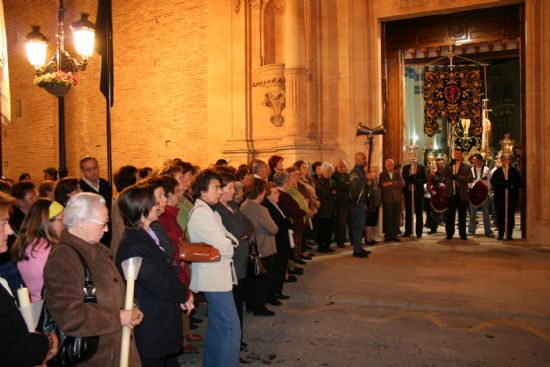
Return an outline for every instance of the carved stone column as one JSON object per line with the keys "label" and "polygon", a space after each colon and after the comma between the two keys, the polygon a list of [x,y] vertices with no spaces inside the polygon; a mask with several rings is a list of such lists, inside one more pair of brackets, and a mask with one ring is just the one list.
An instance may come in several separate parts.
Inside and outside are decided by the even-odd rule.
{"label": "carved stone column", "polygon": [[306,51],[305,24],[304,4],[303,0],[293,0],[291,1],[286,1],[285,12],[285,69],[284,74],[285,78],[286,102],[285,123],[287,127],[286,131],[289,138],[296,138],[305,133],[306,120],[307,114],[307,80],[308,76]]}

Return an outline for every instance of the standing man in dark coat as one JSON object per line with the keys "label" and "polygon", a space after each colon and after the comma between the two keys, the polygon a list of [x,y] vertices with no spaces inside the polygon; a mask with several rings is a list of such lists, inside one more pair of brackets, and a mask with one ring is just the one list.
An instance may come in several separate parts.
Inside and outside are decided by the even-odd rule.
{"label": "standing man in dark coat", "polygon": [[445,194],[448,198],[448,209],[446,221],[446,239],[452,239],[455,229],[456,213],[458,209],[459,234],[462,240],[467,240],[466,223],[466,214],[469,200],[468,193],[468,184],[474,180],[470,166],[463,161],[463,153],[460,148],[456,148],[454,152],[454,159],[451,160],[441,175],[445,181]]}
{"label": "standing man in dark coat", "polygon": [[[99,168],[97,159],[95,157],[87,156],[80,160],[80,167],[82,176],[79,182],[79,186],[83,192],[88,192],[101,195],[105,199],[109,214],[109,218],[111,218],[112,200],[112,189],[108,182],[104,179],[99,177]],[[108,230],[104,235],[101,241],[104,245],[110,247],[111,235],[111,224],[109,221]]]}
{"label": "standing man in dark coat", "polygon": [[417,238],[422,238],[423,224],[424,189],[424,185],[427,181],[427,176],[425,167],[416,163],[416,158],[411,160],[411,162],[403,167],[402,174],[405,184],[403,190],[405,201],[405,232],[403,237],[408,237],[412,235],[412,218],[413,214],[412,201],[412,195],[414,190],[414,206],[416,234]]}
{"label": "standing man in dark coat", "polygon": [[[496,169],[491,178],[491,184],[494,189],[494,203],[497,214],[498,236],[498,240],[513,240],[512,235],[515,224],[515,210],[516,212],[519,196],[519,190],[522,186],[521,176],[517,169],[510,165],[511,161],[511,155],[503,154],[501,159],[502,161],[502,166]],[[508,190],[508,211],[506,214],[506,190]],[[508,222],[506,229],[506,217]]]}
{"label": "standing man in dark coat", "polygon": [[363,249],[362,244],[363,235],[366,227],[366,208],[367,186],[367,179],[363,168],[366,166],[366,155],[361,152],[355,153],[355,165],[350,174],[350,194],[351,204],[350,204],[352,219],[352,236],[351,240],[353,247],[353,257],[366,258],[370,252]]}
{"label": "standing man in dark coat", "polygon": [[385,235],[385,242],[401,242],[397,237],[399,229],[402,198],[403,180],[399,171],[394,169],[395,165],[393,159],[385,159],[385,171],[380,174],[379,183],[382,189],[383,222],[383,224]]}

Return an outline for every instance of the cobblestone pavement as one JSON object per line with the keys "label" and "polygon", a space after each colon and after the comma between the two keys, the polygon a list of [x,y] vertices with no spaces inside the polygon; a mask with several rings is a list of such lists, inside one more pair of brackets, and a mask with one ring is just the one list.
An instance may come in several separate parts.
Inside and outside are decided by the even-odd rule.
{"label": "cobblestone pavement", "polygon": [[[244,335],[248,348],[241,353],[241,365],[246,366],[401,366],[511,366],[550,367],[550,247],[534,246],[518,240],[503,242],[480,236],[472,237],[469,241],[446,240],[442,233],[420,239],[405,240],[399,244],[378,244],[369,248],[373,253],[368,260],[351,257],[351,248],[337,249],[334,254],[317,256],[305,266],[305,273],[298,282],[285,285],[285,293],[292,297],[281,307],[269,307],[278,313],[273,317],[263,318],[246,314]],[[183,366],[201,366],[201,354],[185,354],[179,358]],[[203,304],[196,314],[206,319]],[[203,322],[197,332],[204,334],[206,327]],[[203,343],[194,343],[200,350]]]}

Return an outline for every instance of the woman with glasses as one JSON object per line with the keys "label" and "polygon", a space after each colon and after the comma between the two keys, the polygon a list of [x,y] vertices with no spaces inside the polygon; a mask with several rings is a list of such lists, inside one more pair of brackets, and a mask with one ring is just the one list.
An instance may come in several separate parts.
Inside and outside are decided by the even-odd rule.
{"label": "woman with glasses", "polygon": [[[92,193],[79,193],[72,197],[68,202],[64,212],[63,224],[66,229],[62,230],[58,244],[52,247],[44,271],[45,302],[49,312],[61,330],[72,336],[99,336],[98,348],[91,358],[85,361],[85,365],[109,367],[119,367],[120,357],[123,325],[132,329],[143,320],[143,313],[136,308],[124,311],[125,291],[124,281],[111,260],[109,249],[99,242],[107,230],[108,218],[108,211],[103,197]],[[85,276],[83,258],[94,282],[94,292],[97,303],[85,303],[84,296],[90,293],[83,291]],[[141,366],[133,338],[131,340],[129,366]]]}
{"label": "woman with glasses", "polygon": [[38,199],[30,209],[21,226],[19,234],[12,248],[12,255],[14,260],[17,264],[18,269],[29,290],[31,302],[36,302],[42,299],[43,277],[43,270],[52,246],[59,242],[59,237],[63,228],[62,222],[64,217],[63,210],[63,206],[57,202],[46,199]]}

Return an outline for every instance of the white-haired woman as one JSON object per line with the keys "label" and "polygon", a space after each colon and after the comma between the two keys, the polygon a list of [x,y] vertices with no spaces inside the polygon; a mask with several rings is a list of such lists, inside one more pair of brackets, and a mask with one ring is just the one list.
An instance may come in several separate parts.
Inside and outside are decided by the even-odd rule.
{"label": "white-haired woman", "polygon": [[[99,336],[99,347],[91,358],[78,365],[85,366],[119,366],[122,331],[122,326],[134,327],[142,321],[143,315],[138,309],[123,311],[125,292],[124,282],[111,259],[109,249],[101,244],[100,240],[106,231],[109,218],[105,200],[101,196],[91,193],[79,193],[69,200],[65,209],[63,223],[66,228],[62,231],[59,243],[52,248],[44,270],[45,301],[49,311],[61,330],[72,336]],[[84,264],[81,260],[80,256],[84,259],[93,280],[97,303],[84,303]],[[142,366],[132,337],[130,352],[130,366]]]}
{"label": "white-haired woman", "polygon": [[333,229],[334,229],[334,218],[336,206],[336,184],[332,177],[332,173],[335,171],[333,165],[327,162],[323,162],[320,166],[320,174],[316,189],[317,196],[321,204],[317,214],[317,218],[319,225],[319,237],[318,242],[319,244],[318,251],[326,253],[335,251],[330,248]]}

